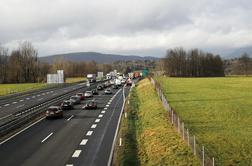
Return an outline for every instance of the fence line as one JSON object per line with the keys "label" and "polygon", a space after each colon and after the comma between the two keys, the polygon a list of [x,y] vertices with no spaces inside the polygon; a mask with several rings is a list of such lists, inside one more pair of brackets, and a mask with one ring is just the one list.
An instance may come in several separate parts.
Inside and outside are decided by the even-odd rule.
{"label": "fence line", "polygon": [[169,119],[174,127],[175,127],[177,131],[182,138],[183,140],[187,142],[188,146],[190,146],[193,152],[193,154],[198,156],[201,162],[202,166],[215,166],[216,161],[212,155],[208,153],[206,153],[207,150],[205,146],[200,144],[197,140],[195,134],[194,136],[191,132],[190,134],[190,129],[185,127],[186,125],[183,121],[178,115],[175,111],[170,105],[163,92],[162,91],[160,84],[156,82],[152,77],[149,78],[157,93],[165,109],[168,111]]}

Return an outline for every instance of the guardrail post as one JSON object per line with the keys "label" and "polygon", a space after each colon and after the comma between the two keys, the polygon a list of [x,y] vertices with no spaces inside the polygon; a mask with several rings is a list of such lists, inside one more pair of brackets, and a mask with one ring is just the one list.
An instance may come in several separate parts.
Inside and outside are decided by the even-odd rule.
{"label": "guardrail post", "polygon": [[171,108],[172,118],[172,126],[174,123],[174,119],[173,110]]}
{"label": "guardrail post", "polygon": [[179,134],[180,132],[180,121],[178,116],[177,118],[177,128],[178,126],[177,130]]}
{"label": "guardrail post", "polygon": [[189,130],[187,128],[187,137],[188,147],[190,144],[190,139]]}
{"label": "guardrail post", "polygon": [[185,140],[184,127],[184,122],[182,122],[182,135],[183,133],[182,137],[183,135],[183,140]]}
{"label": "guardrail post", "polygon": [[193,154],[196,155],[196,140],[194,135],[193,138]]}
{"label": "guardrail post", "polygon": [[215,166],[215,160],[213,156],[212,161],[213,165],[211,166]]}
{"label": "guardrail post", "polygon": [[204,166],[205,160],[205,153],[204,146],[202,146],[202,166]]}

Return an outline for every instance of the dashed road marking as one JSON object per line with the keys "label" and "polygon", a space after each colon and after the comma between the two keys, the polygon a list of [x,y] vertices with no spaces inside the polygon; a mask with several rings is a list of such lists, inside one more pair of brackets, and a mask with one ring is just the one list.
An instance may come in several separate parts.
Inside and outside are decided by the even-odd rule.
{"label": "dashed road marking", "polygon": [[93,129],[97,127],[97,124],[94,124],[90,127]]}
{"label": "dashed road marking", "polygon": [[22,99],[18,101],[22,102],[25,100]]}
{"label": "dashed road marking", "polygon": [[83,139],[80,144],[81,145],[86,145],[88,141],[88,139]]}
{"label": "dashed road marking", "polygon": [[16,104],[18,102],[12,102],[12,104]]}
{"label": "dashed road marking", "polygon": [[96,123],[100,122],[100,119],[96,119],[95,121]]}
{"label": "dashed road marking", "polygon": [[26,104],[23,104],[18,106],[15,108],[20,108],[24,106]]}
{"label": "dashed road marking", "polygon": [[109,107],[108,103],[106,106],[107,107]]}
{"label": "dashed road marking", "polygon": [[32,96],[32,98],[35,98],[37,96]]}
{"label": "dashed road marking", "polygon": [[105,107],[104,110],[107,110],[109,108]]}
{"label": "dashed road marking", "polygon": [[39,93],[37,96],[38,97],[40,97]]}
{"label": "dashed road marking", "polygon": [[80,157],[78,156],[81,154],[82,150],[75,150],[75,151],[72,156],[74,158]]}
{"label": "dashed road marking", "polygon": [[45,98],[41,98],[36,101],[39,101],[44,99]]}
{"label": "dashed road marking", "polygon": [[6,104],[4,105],[5,107],[10,105],[11,104]]}
{"label": "dashed road marking", "polygon": [[45,93],[42,93],[42,95],[45,95]]}
{"label": "dashed road marking", "polygon": [[73,164],[66,164],[66,166],[73,166]]}
{"label": "dashed road marking", "polygon": [[104,114],[106,112],[107,111],[102,111],[100,112]]}
{"label": "dashed road marking", "polygon": [[93,133],[93,131],[89,131],[85,134],[88,136],[91,136]]}
{"label": "dashed road marking", "polygon": [[30,98],[26,98],[26,100],[30,100]]}
{"label": "dashed road marking", "polygon": [[53,135],[53,133],[51,133],[41,141],[41,143],[45,142],[47,139]]}
{"label": "dashed road marking", "polygon": [[104,116],[101,114],[97,117],[102,118]]}
{"label": "dashed road marking", "polygon": [[71,120],[74,116],[75,115],[71,115],[67,120],[67,121]]}

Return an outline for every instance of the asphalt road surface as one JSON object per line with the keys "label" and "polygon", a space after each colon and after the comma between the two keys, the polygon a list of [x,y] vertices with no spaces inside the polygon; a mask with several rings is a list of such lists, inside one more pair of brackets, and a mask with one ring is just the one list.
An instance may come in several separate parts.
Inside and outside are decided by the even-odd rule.
{"label": "asphalt road surface", "polygon": [[[84,99],[80,105],[76,105],[74,110],[64,111],[64,119],[53,119],[49,120],[45,119],[41,119],[22,132],[5,142],[1,142],[0,147],[0,166],[17,166],[21,165],[26,166],[44,166],[81,165],[89,166],[93,165],[102,166],[107,165],[111,152],[114,136],[116,131],[117,125],[124,100],[123,92],[126,96],[129,92],[129,87],[124,87],[126,88],[113,89],[113,94],[109,95],[103,94],[103,91],[99,91],[99,95],[93,96],[98,103],[98,109],[94,110],[82,110],[81,108],[89,99]],[[46,95],[36,97],[37,100]],[[59,92],[52,92],[51,95],[57,93]]]}

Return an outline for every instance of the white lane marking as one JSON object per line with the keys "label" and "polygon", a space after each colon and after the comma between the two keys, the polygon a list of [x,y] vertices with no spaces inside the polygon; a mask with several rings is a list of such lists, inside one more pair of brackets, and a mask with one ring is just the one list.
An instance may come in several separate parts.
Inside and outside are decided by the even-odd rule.
{"label": "white lane marking", "polygon": [[73,164],[66,164],[66,166],[73,166]]}
{"label": "white lane marking", "polygon": [[25,100],[22,99],[18,101],[22,102]]}
{"label": "white lane marking", "polygon": [[67,121],[71,120],[74,116],[75,115],[71,115],[67,120]]}
{"label": "white lane marking", "polygon": [[41,98],[36,101],[39,101],[44,99],[45,98]]}
{"label": "white lane marking", "polygon": [[45,93],[42,93],[42,95],[45,95]]}
{"label": "white lane marking", "polygon": [[93,129],[97,127],[97,124],[94,124],[90,127]]}
{"label": "white lane marking", "polygon": [[35,98],[37,96],[32,96],[32,98]]}
{"label": "white lane marking", "polygon": [[50,93],[53,93],[55,91],[50,91]]}
{"label": "white lane marking", "polygon": [[58,94],[56,93],[54,93],[53,96]]}
{"label": "white lane marking", "polygon": [[100,119],[96,119],[95,121],[96,123],[100,122]]}
{"label": "white lane marking", "polygon": [[107,111],[102,111],[100,112],[104,114],[106,112]]}
{"label": "white lane marking", "polygon": [[53,135],[53,132],[51,133],[41,141],[41,143],[45,142],[49,137]]}
{"label": "white lane marking", "polygon": [[105,110],[109,109],[107,108],[107,107],[103,109]]}
{"label": "white lane marking", "polygon": [[46,92],[46,94],[49,94],[51,92]]}
{"label": "white lane marking", "polygon": [[112,103],[110,102],[106,103],[109,105]]}
{"label": "white lane marking", "polygon": [[0,118],[0,120],[8,117],[12,115],[13,114],[10,114],[6,116]]}
{"label": "white lane marking", "polygon": [[88,139],[83,139],[80,144],[81,145],[86,145],[88,141]]}
{"label": "white lane marking", "polygon": [[88,136],[91,136],[93,133],[93,131],[89,131],[85,134]]}
{"label": "white lane marking", "polygon": [[44,117],[35,122],[25,128],[21,130],[15,134],[11,136],[5,140],[0,143],[0,145],[1,145],[6,142],[8,141],[19,134],[26,130],[34,125],[38,123],[44,119],[46,118]]}
{"label": "white lane marking", "polygon": [[37,96],[38,97],[40,97],[39,93]]}
{"label": "white lane marking", "polygon": [[26,98],[26,100],[30,100],[30,98]]}
{"label": "white lane marking", "polygon": [[12,102],[12,104],[16,104],[18,102]]}
{"label": "white lane marking", "polygon": [[102,118],[104,116],[101,114],[97,117]]}
{"label": "white lane marking", "polygon": [[106,106],[107,107],[109,107],[108,103]]}
{"label": "white lane marking", "polygon": [[26,104],[23,104],[18,106],[15,108],[20,108],[24,106]]}
{"label": "white lane marking", "polygon": [[11,104],[6,104],[4,105],[5,107],[10,105]]}
{"label": "white lane marking", "polygon": [[79,156],[82,151],[83,150],[75,150],[75,151],[72,156],[74,158],[80,157]]}
{"label": "white lane marking", "polygon": [[1,106],[0,106],[1,109],[3,107]]}

